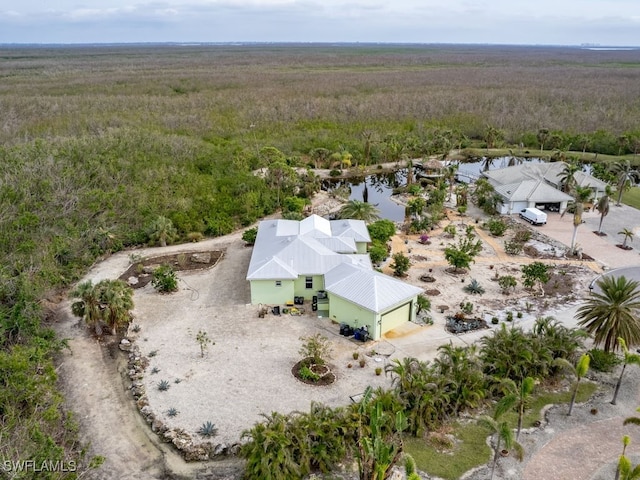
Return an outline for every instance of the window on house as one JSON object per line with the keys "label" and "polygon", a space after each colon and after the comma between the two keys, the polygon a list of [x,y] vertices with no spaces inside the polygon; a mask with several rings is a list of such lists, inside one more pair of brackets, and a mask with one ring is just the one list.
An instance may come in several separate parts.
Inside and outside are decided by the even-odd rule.
{"label": "window on house", "polygon": [[312,289],[313,287],[313,278],[311,277],[306,277],[305,280],[305,288],[308,289]]}
{"label": "window on house", "polygon": [[281,287],[282,283],[282,282],[278,280],[279,281],[275,281],[276,288],[277,287]]}

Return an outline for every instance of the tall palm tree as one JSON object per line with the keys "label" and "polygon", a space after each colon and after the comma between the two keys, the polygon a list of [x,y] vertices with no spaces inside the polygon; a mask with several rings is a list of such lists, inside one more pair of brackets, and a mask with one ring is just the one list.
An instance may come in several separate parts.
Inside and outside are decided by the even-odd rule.
{"label": "tall palm tree", "polygon": [[615,163],[612,168],[613,172],[616,176],[618,195],[616,205],[621,206],[621,198],[625,189],[640,177],[640,172],[636,168],[632,166],[629,160],[622,160]]}
{"label": "tall palm tree", "polygon": [[633,280],[628,280],[625,276],[615,277],[606,276],[596,283],[596,287],[586,302],[576,311],[576,316],[579,320],[578,324],[594,337],[595,346],[603,345],[603,349],[607,352],[616,350],[619,346],[618,338],[622,338],[628,346],[640,345],[640,322],[637,315],[640,310],[640,283]]}
{"label": "tall palm tree", "polygon": [[571,398],[567,416],[571,416],[581,379],[585,376],[589,369],[590,357],[588,354],[583,354],[578,361],[575,366],[570,362],[563,358],[558,358],[553,361],[555,365],[565,368],[575,375],[576,379]]}
{"label": "tall palm tree", "polygon": [[350,200],[342,206],[338,213],[338,217],[342,219],[351,219],[362,220],[368,223],[380,219],[379,211],[375,205],[357,200]]}
{"label": "tall palm tree", "polygon": [[[640,465],[632,466],[631,462],[625,455],[626,449],[630,443],[630,437],[626,435],[623,438],[623,449],[622,454],[619,460],[615,476],[615,480],[635,480],[640,479]],[[626,419],[624,424],[628,424]]]}
{"label": "tall palm tree", "polygon": [[625,249],[627,248],[627,243],[628,241],[633,239],[634,233],[630,229],[624,228],[617,234],[623,235],[624,237],[622,248]]}
{"label": "tall palm tree", "polygon": [[580,170],[580,166],[574,162],[566,163],[559,177],[559,180],[562,186],[562,191],[569,194],[575,186],[576,182],[574,176]]}
{"label": "tall palm tree", "polygon": [[612,189],[608,184],[605,189],[605,194],[600,198],[596,207],[600,214],[600,220],[597,233],[602,236],[602,224],[605,216],[607,216],[610,210],[609,199],[612,194]]}
{"label": "tall palm tree", "polygon": [[573,222],[574,227],[571,242],[570,252],[574,255],[578,228],[582,223],[582,215],[584,211],[584,202],[587,202],[590,198],[592,194],[591,188],[575,186],[574,190],[575,200]]}
{"label": "tall palm tree", "polygon": [[627,365],[640,365],[640,355],[634,353],[630,353],[623,338],[618,338],[618,343],[622,351],[623,355],[623,366],[621,370],[620,375],[617,381],[615,389],[613,398],[611,401],[611,405],[616,405],[617,401],[617,397]]}

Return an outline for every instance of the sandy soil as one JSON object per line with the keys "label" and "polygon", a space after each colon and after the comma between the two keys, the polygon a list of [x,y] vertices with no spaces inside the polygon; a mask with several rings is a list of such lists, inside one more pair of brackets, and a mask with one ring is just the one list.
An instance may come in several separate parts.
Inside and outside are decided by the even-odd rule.
{"label": "sandy soil", "polygon": [[[206,421],[214,422],[219,430],[214,443],[234,444],[245,430],[259,420],[262,413],[307,410],[312,400],[335,406],[347,404],[368,385],[389,386],[390,378],[375,375],[374,368],[385,365],[390,359],[410,355],[423,359],[434,358],[438,346],[449,341],[460,344],[472,343],[491,329],[455,336],[444,330],[445,315],[432,308],[433,326],[408,324],[377,343],[363,345],[340,336],[336,325],[310,314],[298,317],[269,315],[259,319],[257,307],[249,305],[249,289],[244,278],[251,252],[241,241],[241,233],[193,244],[132,252],[149,257],[171,252],[222,249],[226,256],[211,270],[180,273],[180,290],[173,295],[158,295],[150,285],[135,291],[135,322],[142,328],[138,334],[129,333],[151,363],[143,379],[152,409],[168,426],[179,426],[196,437],[198,428]],[[61,336],[69,339],[71,350],[61,356],[60,370],[69,407],[78,414],[83,439],[91,444],[91,452],[107,456],[107,461],[94,478],[239,478],[238,461],[185,464],[176,452],[161,442],[140,417],[130,393],[123,353],[97,343],[69,312],[69,302],[64,302],[58,327]],[[518,278],[519,264],[534,260],[527,257],[509,258],[502,249],[502,241],[479,231],[484,250],[468,274],[462,277],[446,273],[443,248],[451,241],[435,230],[431,245],[421,246],[415,237],[398,236],[393,243],[393,251],[406,251],[413,261],[408,281],[425,288],[437,288],[442,293],[433,299],[433,305],[447,304],[454,312],[461,301],[473,301],[476,312],[489,319],[493,316],[503,317],[506,310],[524,313],[517,321],[527,328],[537,316],[551,314],[572,324],[571,310],[580,300],[599,265],[595,262],[571,262],[561,259],[545,259],[572,279],[574,287],[562,297],[534,298],[519,286],[515,295],[503,296],[492,276],[509,272]],[[324,388],[301,384],[290,373],[291,366],[299,359],[300,337],[318,332],[330,338],[333,348],[332,366],[338,381]],[[558,430],[570,429],[576,422],[605,418],[604,405],[599,415],[583,418],[575,413],[566,427],[558,427],[555,419],[537,433],[527,434],[536,446],[527,449],[542,452]],[[85,279],[117,278],[129,266],[129,252],[114,255],[91,270]],[[534,468],[536,457],[534,452],[526,463],[501,461],[503,478],[547,478],[543,476],[525,477],[525,468]],[[480,297],[465,294],[461,278],[478,280],[488,291]],[[213,341],[203,358],[195,338],[199,330],[206,331]],[[431,268],[437,282],[426,284],[417,278]],[[351,356],[355,350],[367,360],[366,367],[360,368]],[[451,216],[456,225],[471,222],[478,212],[463,218]],[[170,389],[161,393],[156,386],[160,380],[170,381]],[[467,478],[484,479],[486,472],[482,469]],[[165,414],[171,406],[180,412],[173,418]],[[555,246],[553,240],[541,239],[542,245]],[[324,203],[316,208],[335,208]]]}

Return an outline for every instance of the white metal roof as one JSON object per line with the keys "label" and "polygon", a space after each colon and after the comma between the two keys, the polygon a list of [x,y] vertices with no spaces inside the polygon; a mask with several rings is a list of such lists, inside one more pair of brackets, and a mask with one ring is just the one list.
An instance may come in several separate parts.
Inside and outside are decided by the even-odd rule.
{"label": "white metal roof", "polygon": [[520,201],[525,201],[541,203],[546,202],[560,202],[574,200],[571,196],[554,188],[541,180],[526,180],[521,182],[495,186],[496,192],[509,201],[515,202]]}
{"label": "white metal roof", "polygon": [[365,269],[353,264],[343,263],[325,273],[325,290],[373,312],[379,313],[409,300],[423,292],[423,290],[394,278],[380,273],[371,269]]}
{"label": "white metal roof", "polygon": [[[331,222],[314,214],[301,222],[288,220],[266,220],[259,223],[257,235],[246,278],[250,280],[267,279],[294,279],[301,275],[321,275],[343,262],[353,262],[371,269],[370,257],[365,254],[357,254],[356,241],[362,241],[361,228],[367,229],[364,222],[351,220],[349,222],[351,235],[343,229],[340,236],[331,235]],[[358,222],[362,223],[362,227],[358,227]],[[301,230],[306,233],[300,235]]]}

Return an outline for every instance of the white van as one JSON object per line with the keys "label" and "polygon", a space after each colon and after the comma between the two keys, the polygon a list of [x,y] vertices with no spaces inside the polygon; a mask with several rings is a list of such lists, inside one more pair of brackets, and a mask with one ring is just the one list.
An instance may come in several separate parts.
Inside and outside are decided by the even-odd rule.
{"label": "white van", "polygon": [[521,210],[519,216],[530,223],[534,225],[543,225],[547,223],[547,214],[543,212],[536,208],[528,208]]}

